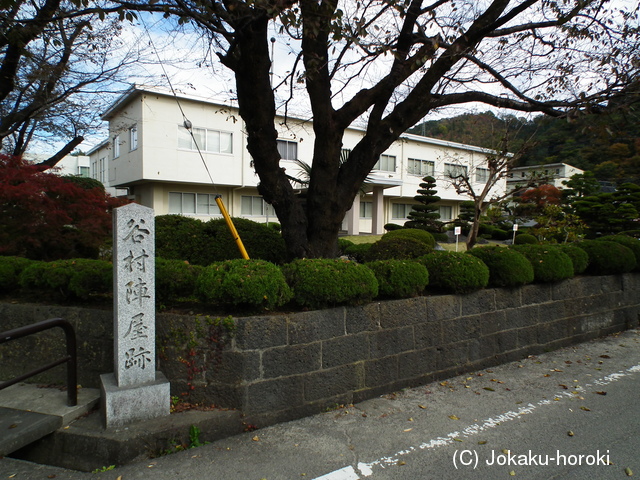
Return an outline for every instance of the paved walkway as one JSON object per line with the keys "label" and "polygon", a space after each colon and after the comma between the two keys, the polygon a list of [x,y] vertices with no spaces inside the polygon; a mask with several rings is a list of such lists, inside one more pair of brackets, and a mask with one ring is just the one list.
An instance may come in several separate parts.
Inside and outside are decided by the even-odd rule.
{"label": "paved walkway", "polygon": [[0,478],[27,479],[160,480],[239,479],[246,480],[311,479],[315,480],[454,479],[552,479],[621,479],[640,475],[640,330],[636,329],[595,341],[370,400],[353,406],[343,406],[319,415],[239,435],[201,447],[96,474],[76,472],[7,459],[0,460]]}

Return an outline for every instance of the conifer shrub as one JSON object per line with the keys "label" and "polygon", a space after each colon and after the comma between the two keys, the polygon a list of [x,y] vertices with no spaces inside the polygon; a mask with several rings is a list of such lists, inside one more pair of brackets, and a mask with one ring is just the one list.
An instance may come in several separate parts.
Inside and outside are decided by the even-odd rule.
{"label": "conifer shrub", "polygon": [[340,238],[338,240],[338,245],[339,255],[346,255],[346,252],[348,248],[356,244],[348,239]]}
{"label": "conifer shrub", "polygon": [[534,244],[534,245],[539,243],[536,237],[530,234],[522,233],[515,236],[514,244],[517,245]]}
{"label": "conifer shrub", "polygon": [[522,245],[516,245],[509,247],[524,255],[532,265],[534,273],[534,282],[541,283],[550,283],[573,277],[574,273],[573,264],[569,256],[554,246],[550,245],[537,245],[526,244]]}
{"label": "conifer shrub", "polygon": [[485,288],[488,284],[490,275],[489,268],[479,258],[460,252],[435,251],[425,256],[420,258],[420,262],[427,267],[429,275],[429,288],[434,288],[449,293],[466,293]]}
{"label": "conifer shrub", "polygon": [[253,260],[235,259],[221,262],[215,262],[202,270],[196,281],[196,294],[199,299],[207,303],[253,308],[263,308],[270,309],[286,304],[291,298],[291,291],[280,268],[272,263],[262,260]]}
{"label": "conifer shrub", "polygon": [[492,287],[515,287],[531,283],[534,279],[534,273],[532,265],[526,257],[520,253],[512,249],[498,246],[490,246],[486,247],[476,247],[466,252],[483,261],[489,269],[490,275],[488,285]]}
{"label": "conifer shrub", "polygon": [[317,309],[345,304],[350,305],[364,303],[378,296],[378,283],[372,270],[363,265],[354,262],[338,259],[299,259],[282,266],[282,270],[289,285],[293,291],[293,302],[302,307]]}
{"label": "conifer shrub", "polygon": [[[368,250],[364,256],[365,262],[380,260],[396,259],[401,260],[414,259],[425,255],[432,251],[432,247],[430,247],[423,242],[414,238],[408,237],[391,237],[385,238],[386,234],[378,241],[373,244]],[[399,232],[402,230],[396,230]]]}
{"label": "conifer shrub", "polygon": [[429,232],[425,230],[416,228],[403,228],[401,229],[393,230],[388,232],[382,236],[381,241],[385,241],[394,238],[409,238],[417,240],[423,243],[431,249],[435,248],[435,239],[433,235]]}
{"label": "conifer shrub", "polygon": [[602,240],[584,240],[574,244],[588,253],[589,263],[585,273],[593,275],[607,275],[631,272],[636,266],[636,260],[632,250],[620,243]]}
{"label": "conifer shrub", "polygon": [[20,273],[34,261],[23,257],[7,256],[0,256],[0,292],[9,292],[15,290],[20,286],[18,281]]}
{"label": "conifer shrub", "polygon": [[389,224],[385,224],[383,228],[388,231],[403,229],[404,227],[404,226],[397,224],[391,223],[387,223]]}
{"label": "conifer shrub", "polygon": [[[255,222],[244,218],[232,218],[233,223],[248,254],[251,259],[260,259],[276,264],[284,263],[287,256],[286,248],[284,240],[280,233],[262,223]],[[214,219],[205,223],[204,230],[207,240],[207,250],[206,263],[196,262],[203,265],[207,265],[211,262],[242,258],[240,251],[224,219]]]}
{"label": "conifer shrub", "polygon": [[578,247],[574,244],[560,244],[554,246],[559,249],[570,257],[573,265],[574,275],[578,275],[584,273],[587,268],[589,261],[589,257],[585,250]]}
{"label": "conifer shrub", "polygon": [[612,235],[600,237],[596,240],[611,241],[616,242],[621,244],[631,249],[634,254],[636,261],[636,265],[635,269],[636,271],[640,270],[640,240],[627,235],[619,234],[615,235]]}
{"label": "conifer shrub", "polygon": [[419,295],[423,292],[429,280],[429,275],[425,266],[415,261],[397,260],[382,260],[371,262],[365,265],[373,271],[378,282],[379,292],[379,297],[394,298],[407,298]]}
{"label": "conifer shrub", "polygon": [[206,265],[210,262],[206,259],[207,251],[207,239],[205,238],[204,223],[196,218],[179,215],[161,215],[155,217],[156,251],[156,256],[168,260],[180,260],[189,262],[191,264],[197,264]]}
{"label": "conifer shrub", "polygon": [[364,263],[367,254],[373,245],[373,243],[364,243],[362,244],[354,244],[349,246],[345,249],[344,253],[351,258],[360,263]]}
{"label": "conifer shrub", "polygon": [[28,290],[40,291],[64,298],[73,298],[86,299],[93,294],[106,294],[112,292],[113,286],[113,267],[111,263],[101,260],[94,260],[81,258],[48,262],[34,262],[25,268],[21,273],[19,279],[20,286]]}
{"label": "conifer shrub", "polygon": [[155,263],[155,270],[156,302],[166,302],[193,299],[196,289],[197,278],[205,267],[198,265],[191,265],[187,261],[156,258]]}

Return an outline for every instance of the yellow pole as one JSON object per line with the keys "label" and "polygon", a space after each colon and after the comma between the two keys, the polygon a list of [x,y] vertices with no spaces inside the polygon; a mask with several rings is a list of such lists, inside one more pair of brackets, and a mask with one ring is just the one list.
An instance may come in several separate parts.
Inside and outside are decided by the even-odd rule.
{"label": "yellow pole", "polygon": [[236,243],[241,254],[243,258],[248,260],[249,256],[237,231],[222,201],[221,195],[216,195],[215,200],[225,220],[234,240]]}

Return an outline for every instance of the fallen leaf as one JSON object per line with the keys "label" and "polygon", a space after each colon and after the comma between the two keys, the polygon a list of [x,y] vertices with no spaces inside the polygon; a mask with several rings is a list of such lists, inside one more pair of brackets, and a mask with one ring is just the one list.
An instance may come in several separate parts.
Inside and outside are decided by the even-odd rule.
{"label": "fallen leaf", "polygon": [[567,386],[563,384],[559,384],[559,386],[566,390],[567,389],[569,388]]}
{"label": "fallen leaf", "polygon": [[488,391],[495,391],[493,388],[489,387],[484,387],[482,388]]}
{"label": "fallen leaf", "polygon": [[590,411],[590,409],[588,407],[582,406],[579,408],[585,411]]}
{"label": "fallen leaf", "polygon": [[509,472],[510,477],[511,476],[515,476],[516,475],[515,470],[514,472],[513,470]]}
{"label": "fallen leaf", "polygon": [[556,368],[552,370],[549,371],[556,372],[563,372],[563,370]]}
{"label": "fallen leaf", "polygon": [[600,355],[600,358],[608,359],[612,358],[608,355]]}
{"label": "fallen leaf", "polygon": [[625,469],[625,474],[628,476],[632,476],[633,474],[632,470],[628,467],[626,468]]}
{"label": "fallen leaf", "polygon": [[480,445],[484,445],[488,442],[486,441],[478,441],[478,444]]}
{"label": "fallen leaf", "polygon": [[460,420],[458,419],[460,418],[455,415],[450,415],[449,418],[453,420]]}
{"label": "fallen leaf", "polygon": [[463,440],[459,438],[455,437],[454,436],[453,440],[459,442],[463,442]]}
{"label": "fallen leaf", "polygon": [[12,424],[7,428],[12,429],[16,428],[19,426],[16,424]]}
{"label": "fallen leaf", "polygon": [[605,395],[608,393],[604,391],[597,391],[594,393],[601,395]]}
{"label": "fallen leaf", "polygon": [[403,432],[409,432],[413,430],[413,428],[406,428],[408,429],[404,429]]}
{"label": "fallen leaf", "polygon": [[397,464],[398,465],[406,465],[406,462],[402,461],[398,461]]}
{"label": "fallen leaf", "polygon": [[422,409],[426,409],[427,407],[423,405],[418,405],[418,407]]}
{"label": "fallen leaf", "polygon": [[502,452],[503,454],[508,455],[510,452],[510,450],[508,449],[503,449]]}
{"label": "fallen leaf", "polygon": [[408,420],[408,421],[412,422],[413,420],[414,419],[410,417]]}
{"label": "fallen leaf", "polygon": [[254,441],[258,441],[260,440],[258,436],[255,436],[251,439]]}
{"label": "fallen leaf", "polygon": [[574,432],[572,431],[568,431],[567,434],[569,436],[574,436]]}

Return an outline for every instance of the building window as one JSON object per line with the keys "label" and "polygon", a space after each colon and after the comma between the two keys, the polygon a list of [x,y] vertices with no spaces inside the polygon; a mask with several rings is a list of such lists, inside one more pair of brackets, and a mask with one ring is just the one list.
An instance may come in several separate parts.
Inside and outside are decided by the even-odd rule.
{"label": "building window", "polygon": [[98,161],[96,160],[92,162],[91,167],[91,177],[95,179],[98,179]]}
{"label": "building window", "polygon": [[120,154],[120,139],[119,135],[116,135],[113,139],[113,159],[119,158]]}
{"label": "building window", "polygon": [[203,128],[192,128],[189,130],[182,126],[178,126],[178,149],[195,150],[199,150],[204,152],[229,154],[233,153],[232,142],[232,133],[215,130],[211,130]]}
{"label": "building window", "polygon": [[137,149],[138,145],[138,138],[137,125],[135,125],[130,128],[129,132],[130,140],[130,150],[132,151]]}
{"label": "building window", "polygon": [[262,197],[258,196],[242,196],[241,201],[241,214],[248,216],[262,216],[273,215],[273,211],[271,206],[264,201]]}
{"label": "building window", "polygon": [[406,219],[411,211],[413,206],[410,204],[401,204],[393,203],[392,206],[392,219]]}
{"label": "building window", "polygon": [[368,219],[372,218],[372,209],[373,203],[371,202],[360,202],[360,212],[359,217],[364,219]]}
{"label": "building window", "polygon": [[391,155],[381,154],[379,159],[377,163],[374,165],[373,169],[382,171],[391,172],[395,172],[396,168],[396,157]]}
{"label": "building window", "polygon": [[444,167],[444,173],[446,177],[453,178],[461,178],[459,177],[467,178],[467,167],[457,164],[445,163]]}
{"label": "building window", "polygon": [[105,184],[107,180],[107,174],[106,176],[107,168],[107,159],[108,158],[104,157],[98,160],[98,174],[97,178],[101,183]]}
{"label": "building window", "polygon": [[452,220],[452,207],[450,206],[440,206],[439,209],[440,219],[446,221]]}
{"label": "building window", "polygon": [[409,158],[408,161],[407,172],[411,175],[417,175],[422,177],[427,176],[433,176],[435,169],[435,163],[431,161]]}
{"label": "building window", "polygon": [[489,176],[489,169],[483,168],[476,168],[476,182],[485,184],[488,182]]}
{"label": "building window", "polygon": [[84,166],[79,166],[78,169],[78,175],[82,177],[90,177],[90,167]]}
{"label": "building window", "polygon": [[211,194],[190,193],[180,192],[169,192],[169,214],[186,214],[209,215],[218,215],[221,213],[215,201],[215,195]]}
{"label": "building window", "polygon": [[281,159],[286,160],[297,160],[298,158],[297,146],[297,142],[284,140],[277,140],[277,146]]}

